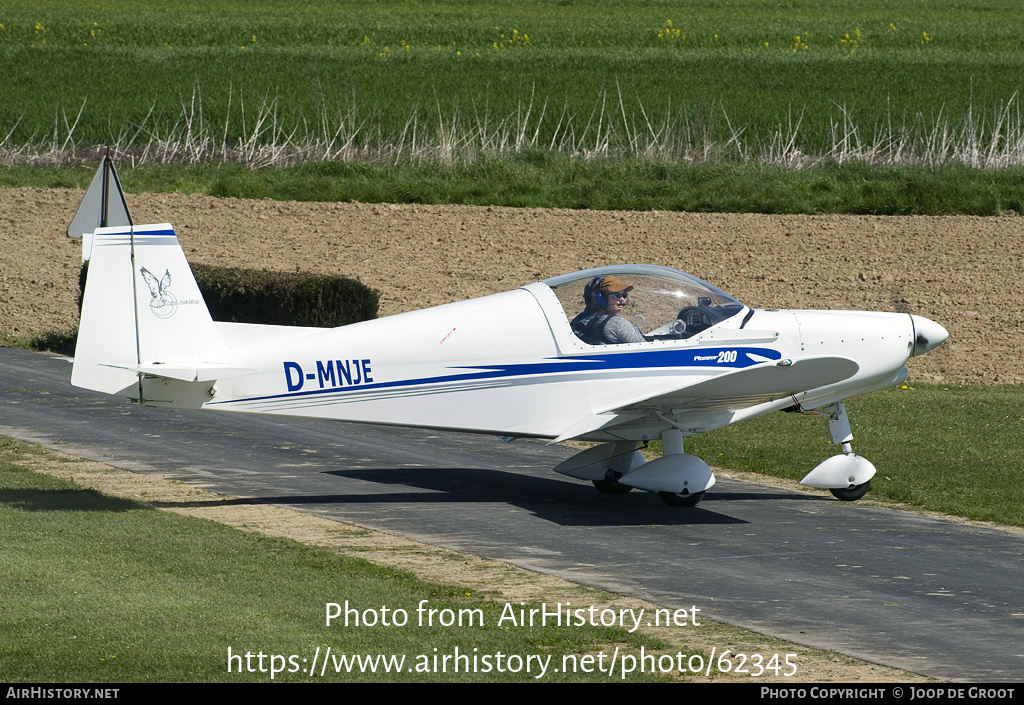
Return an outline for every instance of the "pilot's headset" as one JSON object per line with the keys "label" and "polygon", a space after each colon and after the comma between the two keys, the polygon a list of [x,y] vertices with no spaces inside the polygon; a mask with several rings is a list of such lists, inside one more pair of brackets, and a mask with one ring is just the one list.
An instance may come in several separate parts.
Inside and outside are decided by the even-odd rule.
{"label": "pilot's headset", "polygon": [[608,304],[607,295],[601,292],[604,282],[604,277],[595,277],[585,286],[584,293],[585,306],[594,310],[598,310],[605,309]]}

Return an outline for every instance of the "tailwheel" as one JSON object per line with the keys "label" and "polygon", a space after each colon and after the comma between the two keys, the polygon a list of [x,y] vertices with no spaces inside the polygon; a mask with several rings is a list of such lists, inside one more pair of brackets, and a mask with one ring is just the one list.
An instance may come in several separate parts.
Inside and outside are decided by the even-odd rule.
{"label": "tailwheel", "polygon": [[702,491],[690,493],[675,493],[664,491],[659,491],[658,493],[662,500],[667,504],[674,507],[689,506],[696,506],[704,497],[706,492]]}
{"label": "tailwheel", "polygon": [[596,489],[603,494],[614,495],[625,494],[629,492],[633,489],[631,486],[622,484],[615,479],[608,478],[592,481]]}
{"label": "tailwheel", "polygon": [[833,496],[842,501],[855,501],[863,497],[870,490],[870,480],[861,484],[845,488],[830,488],[829,490]]}

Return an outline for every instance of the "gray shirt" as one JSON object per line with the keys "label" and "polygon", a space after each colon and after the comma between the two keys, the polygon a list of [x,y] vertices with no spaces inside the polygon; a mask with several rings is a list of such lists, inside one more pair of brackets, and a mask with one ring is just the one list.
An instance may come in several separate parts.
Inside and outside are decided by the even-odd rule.
{"label": "gray shirt", "polygon": [[644,342],[644,338],[640,330],[635,324],[620,317],[612,315],[608,319],[604,324],[603,336],[608,344],[632,343],[637,342]]}
{"label": "gray shirt", "polygon": [[645,340],[642,334],[636,325],[616,315],[596,313],[589,316],[579,315],[573,322],[572,326],[575,333],[586,342],[592,344],[615,344],[641,342]]}

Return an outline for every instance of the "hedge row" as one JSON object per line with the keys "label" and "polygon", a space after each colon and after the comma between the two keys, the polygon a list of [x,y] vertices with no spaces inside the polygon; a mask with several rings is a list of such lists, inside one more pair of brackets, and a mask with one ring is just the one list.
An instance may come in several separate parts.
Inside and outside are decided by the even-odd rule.
{"label": "hedge row", "polygon": [[[262,324],[319,327],[335,327],[376,318],[380,293],[355,280],[343,277],[302,273],[287,273],[192,264],[192,269],[199,287],[214,320]],[[82,267],[79,281],[80,287],[79,310],[84,292],[87,264]]]}
{"label": "hedge row", "polygon": [[355,280],[338,276],[229,268],[193,264],[192,268],[198,285],[214,320],[264,324],[321,327],[335,327],[376,318],[380,293]]}

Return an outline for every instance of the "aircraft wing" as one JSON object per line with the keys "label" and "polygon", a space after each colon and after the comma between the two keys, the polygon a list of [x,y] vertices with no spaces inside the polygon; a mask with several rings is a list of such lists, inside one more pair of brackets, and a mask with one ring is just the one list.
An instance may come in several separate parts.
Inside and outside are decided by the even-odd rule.
{"label": "aircraft wing", "polygon": [[685,385],[603,410],[578,420],[559,435],[552,443],[577,437],[602,429],[606,429],[650,415],[671,415],[678,420],[687,416],[733,412],[800,392],[833,384],[855,376],[860,366],[852,359],[833,356],[805,357],[794,361],[773,361],[723,374],[695,384]]}

